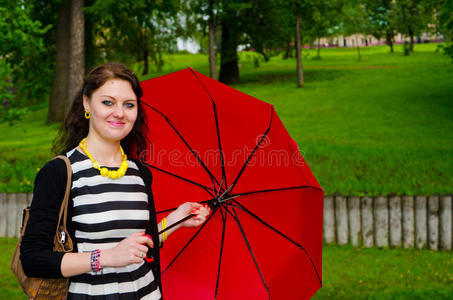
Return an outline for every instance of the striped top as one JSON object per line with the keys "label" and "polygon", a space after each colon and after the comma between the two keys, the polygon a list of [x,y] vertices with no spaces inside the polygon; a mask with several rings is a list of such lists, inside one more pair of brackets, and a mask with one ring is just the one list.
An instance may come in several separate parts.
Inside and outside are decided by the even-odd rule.
{"label": "striped top", "polygon": [[[132,161],[128,160],[129,166],[125,175],[117,180],[101,176],[99,171],[93,168],[91,160],[78,150],[74,149],[66,154],[70,160],[72,167],[72,177],[71,198],[73,203],[72,214],[72,222],[75,232],[74,242],[79,253],[91,251],[97,249],[107,249],[112,248],[125,238],[136,232],[145,231],[149,223],[148,197],[145,185],[137,165]],[[145,261],[123,267],[114,267],[104,268],[101,273],[91,272],[71,277],[69,289],[68,299],[161,299],[161,294],[150,266]],[[109,170],[118,170],[109,166]]]}

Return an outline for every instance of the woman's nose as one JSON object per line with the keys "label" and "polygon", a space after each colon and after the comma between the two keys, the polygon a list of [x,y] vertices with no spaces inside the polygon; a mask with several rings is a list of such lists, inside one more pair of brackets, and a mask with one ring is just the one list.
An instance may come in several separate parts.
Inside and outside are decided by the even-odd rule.
{"label": "woman's nose", "polygon": [[117,105],[115,106],[114,115],[115,117],[122,118],[124,115],[123,107],[121,105]]}

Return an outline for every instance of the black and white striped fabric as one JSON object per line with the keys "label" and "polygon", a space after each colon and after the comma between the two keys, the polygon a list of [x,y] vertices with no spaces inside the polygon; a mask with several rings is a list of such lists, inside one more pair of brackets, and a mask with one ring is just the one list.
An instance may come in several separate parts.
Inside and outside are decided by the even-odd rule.
{"label": "black and white striped fabric", "polygon": [[[93,168],[91,160],[78,150],[74,149],[66,153],[71,162],[73,172],[71,194],[73,203],[72,220],[75,230],[75,236],[74,241],[77,245],[78,253],[87,252],[97,249],[107,249],[112,248],[123,239],[136,232],[144,231],[148,224],[149,220],[148,198],[145,185],[137,166],[133,161],[128,160],[129,167],[125,175],[118,179],[111,179],[100,175],[99,171]],[[101,273],[91,272],[72,277],[70,281],[68,299],[161,299],[161,294],[150,266],[145,262],[137,264],[132,264],[125,267],[112,268],[104,268]],[[118,168],[108,168],[113,170]]]}

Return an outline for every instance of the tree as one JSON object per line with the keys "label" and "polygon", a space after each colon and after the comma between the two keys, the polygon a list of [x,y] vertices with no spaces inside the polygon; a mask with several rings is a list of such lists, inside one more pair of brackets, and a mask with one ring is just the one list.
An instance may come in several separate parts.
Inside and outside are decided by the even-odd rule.
{"label": "tree", "polygon": [[[269,60],[270,55],[274,54],[282,44],[287,42],[288,33],[286,33],[288,20],[285,11],[285,0],[218,0],[214,1],[208,0],[191,0],[189,5],[192,14],[188,13],[188,19],[193,23],[190,27],[195,36],[199,36],[198,30],[208,35],[211,31],[210,47],[211,57],[211,75],[213,72],[213,60],[214,56],[213,41],[214,30],[208,28],[215,28],[215,32],[220,32],[220,43],[218,50],[220,57],[220,64],[219,81],[229,84],[239,83],[239,57],[236,49],[241,45],[260,54],[265,61]],[[294,24],[291,33],[294,38]]]}
{"label": "tree", "polygon": [[61,1],[58,13],[58,20],[56,34],[56,60],[53,84],[49,102],[49,106],[47,122],[58,122],[62,121],[71,102],[82,87],[85,70],[85,48],[84,44],[85,38],[85,19],[83,10],[84,6],[84,0],[74,0],[70,1]]}
{"label": "tree", "polygon": [[143,64],[143,75],[148,74],[150,60],[156,64],[159,69],[163,66],[162,52],[167,51],[171,51],[175,48],[176,34],[182,31],[178,23],[177,16],[179,5],[179,1],[175,0],[157,1],[132,1],[96,0],[85,12],[98,21],[93,26],[93,31],[96,41],[94,45],[101,56],[107,59],[120,59],[124,61],[141,61]]}
{"label": "tree", "polygon": [[453,62],[453,0],[446,0],[439,6],[439,28],[440,32],[442,32],[445,37],[446,41],[446,46],[443,47],[445,54],[451,57]]}
{"label": "tree", "polygon": [[394,38],[396,31],[394,23],[392,22],[392,18],[394,9],[393,0],[367,0],[365,3],[365,10],[368,17],[369,23],[369,31],[375,38],[379,40],[385,38],[387,44],[390,48],[390,52],[393,53],[394,51],[393,46],[394,42]]}
{"label": "tree", "polygon": [[281,0],[253,0],[251,1],[239,0],[230,1],[222,0],[217,16],[222,29],[220,53],[221,59],[219,81],[226,83],[235,83],[239,82],[239,73],[237,49],[238,45],[244,45],[261,54],[267,61],[274,48],[280,46],[287,41],[287,35],[284,33],[286,29],[287,19],[285,1]]}
{"label": "tree", "polygon": [[295,29],[296,35],[296,48],[297,70],[297,83],[298,87],[303,87],[304,85],[304,76],[302,62],[302,49],[301,32],[301,28],[300,13],[299,9],[300,5],[296,4],[296,9],[295,13],[296,17],[296,25]]}
{"label": "tree", "polygon": [[238,61],[237,48],[239,44],[239,33],[234,22],[233,18],[229,17],[224,17],[222,21],[222,36],[220,53],[221,57],[220,68],[219,81],[229,84],[239,83],[239,72]]}
{"label": "tree", "polygon": [[[9,100],[0,99],[9,102],[4,105],[11,107],[15,106],[19,107],[39,103],[44,100],[42,96],[48,89],[48,82],[46,77],[48,69],[45,67],[38,67],[38,63],[42,61],[42,57],[46,51],[46,47],[44,41],[44,37],[51,27],[43,24],[33,18],[34,4],[28,1],[1,1],[0,2],[0,58],[2,61],[2,69],[4,73],[1,79],[10,82],[2,86],[11,85],[8,93],[0,93],[6,95]],[[37,82],[35,78],[43,78]]]}
{"label": "tree", "polygon": [[83,8],[84,6],[84,0],[70,0],[70,24],[69,63],[68,96],[67,106],[69,107],[69,103],[73,100],[83,85],[83,80],[85,73],[85,50],[84,43],[85,25]]}
{"label": "tree", "polygon": [[[341,0],[289,0],[281,2],[280,14],[281,16],[276,25],[281,28],[279,32],[282,37],[275,41],[281,46],[285,45],[285,51],[284,58],[287,58],[291,52],[289,48],[290,40],[295,39],[296,53],[296,57],[297,87],[303,87],[305,82],[304,76],[302,59],[303,55],[303,44],[308,43],[312,43],[315,39],[332,35],[336,30],[340,21],[339,15],[343,4]],[[319,55],[319,47],[318,49],[318,57]]]}
{"label": "tree", "polygon": [[56,30],[56,61],[52,87],[49,102],[49,106],[47,120],[48,123],[53,122],[62,121],[64,117],[69,97],[68,91],[69,81],[69,76],[68,72],[70,68],[70,53],[70,6],[68,1],[61,1],[58,13],[58,20]]}
{"label": "tree", "polygon": [[348,36],[355,34],[355,41],[358,57],[358,61],[361,61],[360,47],[357,35],[361,33],[364,34],[368,31],[368,21],[367,16],[365,10],[365,5],[360,1],[356,0],[354,1],[349,1],[343,8],[343,22],[342,26],[344,35]]}
{"label": "tree", "polygon": [[311,41],[317,40],[317,55],[316,59],[321,59],[320,52],[321,45],[320,40],[322,38],[327,38],[337,33],[338,28],[338,24],[341,20],[340,18],[342,5],[341,1],[329,0],[318,0],[311,3],[312,10],[309,21],[305,26],[306,30],[305,29],[306,34]]}
{"label": "tree", "polygon": [[415,40],[415,36],[420,35],[423,31],[427,29],[428,24],[432,21],[433,15],[433,7],[434,1],[418,0],[396,0],[394,6],[394,21],[396,25],[397,30],[403,34],[409,37],[409,51],[413,51],[414,47]]}
{"label": "tree", "polygon": [[210,70],[209,74],[212,79],[216,79],[216,74],[215,53],[215,38],[216,24],[214,8],[215,0],[209,0],[208,15],[209,15],[208,28],[209,51],[209,70]]}
{"label": "tree", "polygon": [[[186,20],[186,30],[188,35],[197,40],[200,45],[200,47],[208,53],[209,69],[209,76],[213,79],[217,79],[216,72],[216,33],[219,26],[220,25],[217,16],[221,8],[220,9],[221,2],[217,0],[193,0],[188,2],[186,6],[183,6],[184,16]],[[206,41],[205,38],[207,34],[207,45],[205,46]]]}

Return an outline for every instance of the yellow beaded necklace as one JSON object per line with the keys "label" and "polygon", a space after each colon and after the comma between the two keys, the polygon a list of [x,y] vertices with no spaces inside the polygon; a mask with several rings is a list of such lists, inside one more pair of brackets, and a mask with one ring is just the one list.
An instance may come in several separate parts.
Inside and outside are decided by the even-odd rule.
{"label": "yellow beaded necklace", "polygon": [[120,178],[125,175],[126,172],[128,167],[127,156],[124,152],[121,146],[120,145],[121,157],[121,164],[120,168],[116,171],[111,171],[104,167],[102,168],[100,167],[100,163],[94,159],[90,153],[88,152],[87,147],[86,138],[84,138],[79,144],[80,147],[90,159],[92,162],[94,168],[99,170],[102,176],[114,179]]}

